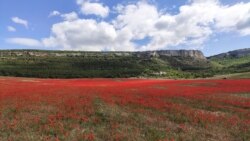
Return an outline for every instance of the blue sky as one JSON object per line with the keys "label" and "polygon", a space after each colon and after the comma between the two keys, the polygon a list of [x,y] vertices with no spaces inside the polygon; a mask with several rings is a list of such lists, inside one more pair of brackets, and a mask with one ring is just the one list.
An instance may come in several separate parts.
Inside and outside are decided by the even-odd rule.
{"label": "blue sky", "polygon": [[30,49],[71,50],[102,51],[106,50],[115,51],[136,51],[151,50],[174,49],[200,49],[207,56],[231,50],[250,47],[250,4],[249,0],[176,0],[119,0],[72,0],[68,1],[56,0],[0,0],[0,49]]}

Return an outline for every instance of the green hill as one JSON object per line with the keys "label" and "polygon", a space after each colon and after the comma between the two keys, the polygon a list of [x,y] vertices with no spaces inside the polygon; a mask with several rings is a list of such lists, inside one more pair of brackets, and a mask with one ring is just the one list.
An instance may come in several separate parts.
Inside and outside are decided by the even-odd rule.
{"label": "green hill", "polygon": [[209,63],[200,51],[177,50],[169,51],[159,51],[137,52],[83,52],[61,51],[50,51],[28,50],[5,50],[0,52],[0,75],[7,76],[39,77],[46,78],[66,78],[99,77],[111,77],[109,78],[118,77],[158,77],[181,78],[186,78],[205,77],[204,74],[193,73],[193,71],[208,69]]}
{"label": "green hill", "polygon": [[242,50],[238,50],[227,52],[229,53],[224,53],[210,57],[209,56],[209,60],[213,66],[213,69],[217,71],[221,74],[236,73],[246,72],[250,72],[250,49],[240,49]]}
{"label": "green hill", "polygon": [[52,51],[30,50],[0,50],[0,76],[7,76],[30,77],[51,78],[94,78],[99,77],[112,78],[121,77],[125,78],[130,77],[154,77],[177,78],[201,78],[234,73],[250,72],[250,53],[249,49],[244,49],[205,58],[201,51],[193,50],[169,50],[157,51],[135,52],[91,52],[69,51]]}

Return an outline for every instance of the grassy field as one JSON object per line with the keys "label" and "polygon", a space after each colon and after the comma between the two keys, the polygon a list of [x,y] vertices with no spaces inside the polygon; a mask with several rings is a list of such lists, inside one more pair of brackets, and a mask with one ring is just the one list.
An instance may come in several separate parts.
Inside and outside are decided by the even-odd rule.
{"label": "grassy field", "polygon": [[232,74],[222,75],[218,75],[211,78],[213,79],[220,79],[224,78],[233,79],[249,79],[250,77],[250,72],[246,72],[244,73],[238,73]]}
{"label": "grassy field", "polygon": [[218,67],[223,67],[221,66],[226,67],[236,66],[239,65],[249,63],[250,59],[250,56],[245,56],[243,57],[235,58],[237,57],[229,58],[231,57],[222,58],[212,58],[211,60],[214,64],[215,65]]}
{"label": "grassy field", "polygon": [[0,140],[3,141],[107,141],[197,141],[205,140],[216,141],[246,141],[250,140],[250,79],[234,80],[164,80],[142,79],[72,79],[68,80],[58,79],[38,79],[16,78],[0,77]]}
{"label": "grassy field", "polygon": [[[234,78],[238,78],[236,77],[243,78],[249,78],[250,66],[250,56],[244,56],[242,57],[233,57],[215,58],[209,58],[210,63],[212,64],[213,68],[210,72],[213,72],[214,75],[222,75],[235,76]],[[234,75],[231,75],[232,74]]]}

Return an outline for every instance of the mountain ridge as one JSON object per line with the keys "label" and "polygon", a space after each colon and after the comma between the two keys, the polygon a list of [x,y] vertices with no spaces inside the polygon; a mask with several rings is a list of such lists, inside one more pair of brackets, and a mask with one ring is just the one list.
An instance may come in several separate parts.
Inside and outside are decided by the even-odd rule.
{"label": "mountain ridge", "polygon": [[233,57],[220,58],[212,57],[206,58],[200,50],[165,50],[155,51],[133,52],[96,52],[74,51],[63,51],[31,50],[0,50],[0,76],[36,77],[43,78],[97,78],[95,77],[104,78],[148,77],[180,78],[199,78],[210,77],[216,75],[246,72],[250,72],[250,56],[242,56],[242,51],[234,51],[240,53],[240,55],[233,55]]}
{"label": "mountain ridge", "polygon": [[218,58],[233,57],[239,57],[250,56],[250,48],[245,48],[243,49],[233,50],[228,52],[222,53],[208,57],[209,58]]}
{"label": "mountain ridge", "polygon": [[7,56],[5,57],[12,56],[34,56],[41,57],[50,56],[63,57],[70,56],[74,57],[85,56],[105,56],[109,55],[122,56],[128,56],[147,57],[167,56],[170,57],[191,57],[199,59],[206,59],[206,58],[202,52],[198,50],[167,50],[147,51],[137,51],[133,52],[125,51],[114,51],[104,52],[84,51],[63,51],[43,50],[0,50],[0,57],[2,57]]}

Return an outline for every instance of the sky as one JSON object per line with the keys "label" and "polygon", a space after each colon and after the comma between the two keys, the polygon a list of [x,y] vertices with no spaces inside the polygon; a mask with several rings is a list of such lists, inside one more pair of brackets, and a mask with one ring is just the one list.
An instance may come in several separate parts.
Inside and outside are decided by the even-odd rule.
{"label": "sky", "polygon": [[157,50],[180,49],[194,49],[201,50],[207,56],[242,48],[250,48],[250,0],[118,0],[37,0],[0,0],[0,49],[31,49],[54,50],[70,50],[93,51],[136,51]]}

